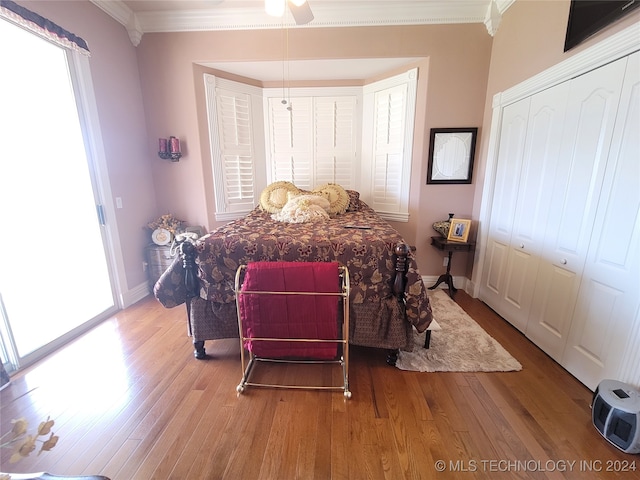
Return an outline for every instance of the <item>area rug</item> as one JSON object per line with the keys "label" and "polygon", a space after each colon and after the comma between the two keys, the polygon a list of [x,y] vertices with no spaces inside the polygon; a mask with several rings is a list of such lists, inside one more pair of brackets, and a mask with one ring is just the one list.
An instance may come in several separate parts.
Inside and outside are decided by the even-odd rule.
{"label": "area rug", "polygon": [[443,290],[436,290],[429,293],[434,317],[441,328],[432,332],[429,350],[423,348],[426,333],[418,334],[414,329],[414,338],[415,344],[412,352],[401,351],[395,367],[403,370],[426,372],[493,372],[518,371],[522,369],[521,364],[514,358],[494,339],[488,334],[460,307],[449,297],[447,292]]}

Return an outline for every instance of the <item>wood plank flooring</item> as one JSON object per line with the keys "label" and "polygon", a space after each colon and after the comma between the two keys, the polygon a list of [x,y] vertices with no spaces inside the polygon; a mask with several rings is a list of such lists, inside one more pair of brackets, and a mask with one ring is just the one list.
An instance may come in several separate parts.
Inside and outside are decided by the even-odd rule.
{"label": "wood plank flooring", "polygon": [[[10,450],[2,449],[0,471],[26,472],[41,471],[57,474],[104,474],[113,480],[184,479],[512,479],[640,478],[640,455],[626,455],[607,443],[590,422],[591,392],[481,302],[459,291],[455,301],[523,364],[523,371],[504,373],[407,373],[386,365],[384,352],[360,347],[351,347],[350,382],[353,399],[345,400],[341,392],[249,388],[241,397],[235,392],[241,376],[238,340],[207,341],[207,350],[214,358],[204,361],[195,360],[186,330],[184,307],[166,310],[151,297],[121,312],[13,379],[11,385],[0,393],[0,423],[3,433],[11,429],[10,419],[25,416],[33,428],[48,416],[55,420],[54,432],[61,437],[55,449],[9,465]],[[305,366],[287,366],[273,373],[288,381],[306,380]],[[328,366],[313,374],[324,381],[340,374]]]}

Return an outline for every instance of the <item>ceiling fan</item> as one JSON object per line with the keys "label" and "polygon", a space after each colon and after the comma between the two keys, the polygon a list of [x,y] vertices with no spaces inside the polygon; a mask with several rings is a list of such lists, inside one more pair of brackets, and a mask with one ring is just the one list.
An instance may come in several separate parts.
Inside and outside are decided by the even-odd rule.
{"label": "ceiling fan", "polygon": [[265,9],[266,13],[272,16],[281,17],[284,15],[287,4],[294,20],[297,25],[303,25],[311,22],[314,18],[313,12],[312,12],[307,0],[265,0]]}

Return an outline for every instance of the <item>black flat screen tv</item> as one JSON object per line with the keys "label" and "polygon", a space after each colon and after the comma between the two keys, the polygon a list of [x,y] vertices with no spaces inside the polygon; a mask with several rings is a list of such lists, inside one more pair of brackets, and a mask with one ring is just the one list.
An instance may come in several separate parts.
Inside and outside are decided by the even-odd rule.
{"label": "black flat screen tv", "polygon": [[565,52],[574,47],[589,37],[622,17],[640,6],[640,0],[571,0],[564,50]]}

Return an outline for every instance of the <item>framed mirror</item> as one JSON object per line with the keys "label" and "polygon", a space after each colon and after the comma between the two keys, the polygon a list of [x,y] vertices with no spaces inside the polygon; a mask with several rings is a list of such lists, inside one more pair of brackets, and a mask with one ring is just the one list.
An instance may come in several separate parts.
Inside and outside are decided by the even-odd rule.
{"label": "framed mirror", "polygon": [[471,184],[472,178],[473,166],[477,133],[477,128],[472,127],[468,128],[437,128],[431,129],[428,163],[427,184]]}

